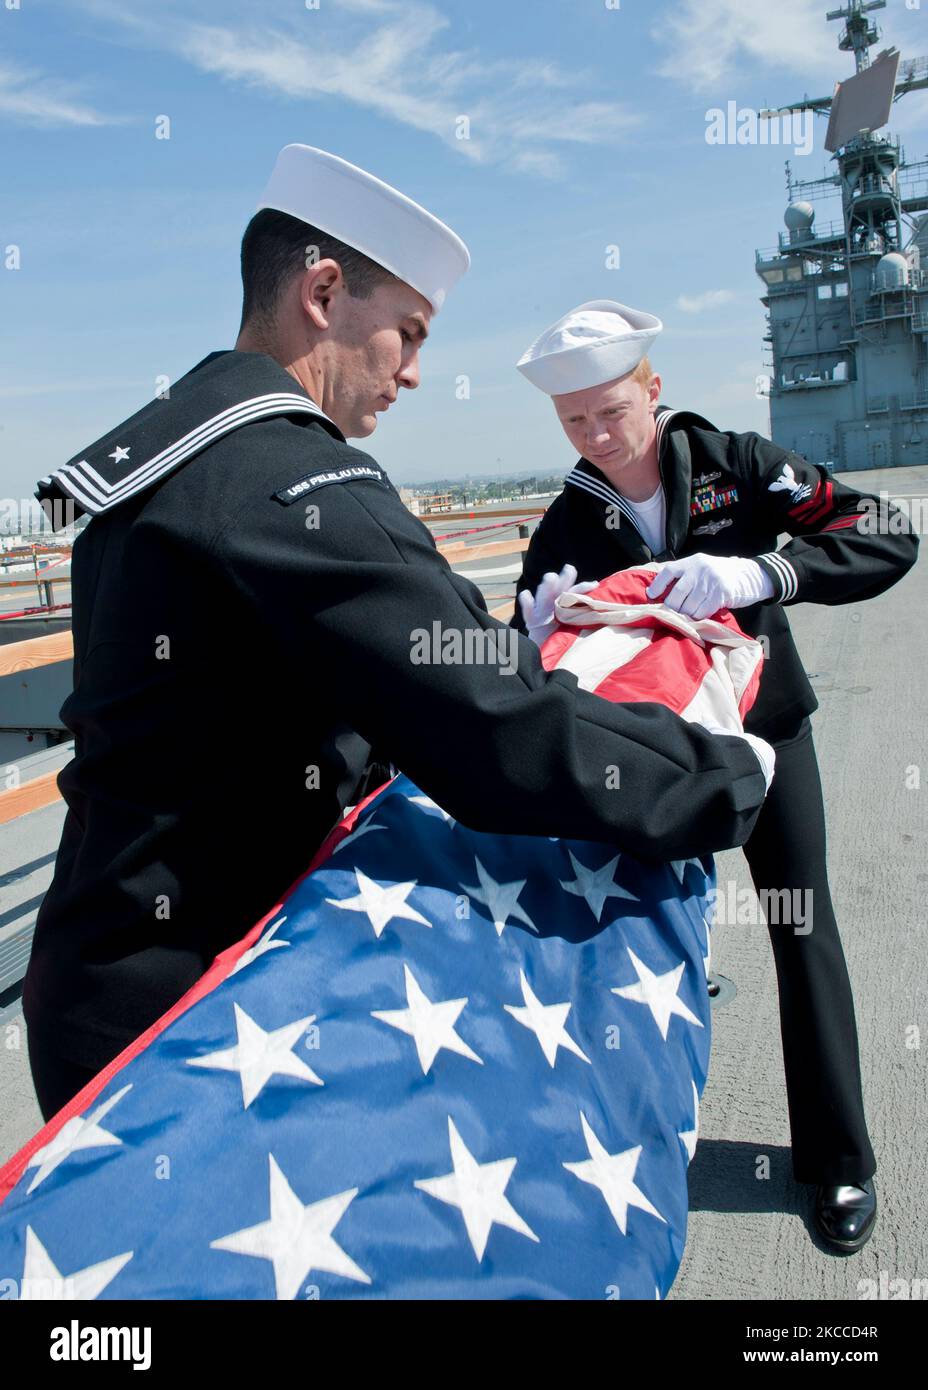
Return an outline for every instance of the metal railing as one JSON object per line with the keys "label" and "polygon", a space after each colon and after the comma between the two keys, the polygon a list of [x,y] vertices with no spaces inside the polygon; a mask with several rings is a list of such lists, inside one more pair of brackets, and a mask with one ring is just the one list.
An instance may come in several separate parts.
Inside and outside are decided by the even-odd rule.
{"label": "metal railing", "polygon": [[786,392],[794,392],[802,390],[826,388],[834,388],[848,385],[847,381],[842,379],[815,377],[807,377],[802,379],[788,382],[771,382],[770,395],[776,395]]}
{"label": "metal railing", "polygon": [[[23,609],[22,613],[43,612],[70,606],[69,604],[60,602],[56,603],[54,597],[54,585],[71,586],[71,576],[42,577],[40,572],[36,578],[22,579],[0,579],[0,590],[12,588],[38,589],[39,606],[35,609]],[[0,621],[22,615],[19,611],[15,612],[0,613]]]}
{"label": "metal railing", "polygon": [[778,233],[778,244],[780,251],[806,249],[820,242],[832,242],[837,241],[844,242],[846,233],[844,223],[837,221],[833,221],[827,224],[811,227],[807,232],[795,234],[788,231]]}

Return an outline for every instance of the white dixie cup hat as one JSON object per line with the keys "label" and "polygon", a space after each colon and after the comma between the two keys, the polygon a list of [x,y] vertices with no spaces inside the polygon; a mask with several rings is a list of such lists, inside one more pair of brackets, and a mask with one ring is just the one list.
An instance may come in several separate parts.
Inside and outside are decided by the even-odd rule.
{"label": "white dixie cup hat", "polygon": [[469,250],[461,238],[448,226],[403,193],[351,163],[315,147],[294,143],[282,149],[256,210],[268,208],[284,212],[318,228],[367,256],[421,293],[437,313],[452,288],[470,266]]}
{"label": "white dixie cup hat", "polygon": [[549,395],[565,394],[603,384],[626,375],[638,366],[663,328],[662,321],[655,316],[610,300],[593,300],[578,306],[545,330],[525,352],[516,365],[519,371],[534,385]]}

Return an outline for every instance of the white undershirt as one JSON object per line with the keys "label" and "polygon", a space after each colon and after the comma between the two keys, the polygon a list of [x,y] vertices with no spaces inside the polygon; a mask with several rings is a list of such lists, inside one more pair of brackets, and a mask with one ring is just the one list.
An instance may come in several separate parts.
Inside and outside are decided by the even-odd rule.
{"label": "white undershirt", "polygon": [[643,502],[633,502],[626,498],[625,500],[634,513],[637,525],[653,554],[660,554],[665,548],[665,530],[666,510],[663,486],[659,484],[654,494]]}

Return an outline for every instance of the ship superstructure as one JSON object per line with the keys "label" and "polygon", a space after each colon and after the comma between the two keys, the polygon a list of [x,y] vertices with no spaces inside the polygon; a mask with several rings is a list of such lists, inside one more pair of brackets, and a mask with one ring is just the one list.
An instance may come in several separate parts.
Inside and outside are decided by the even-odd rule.
{"label": "ship superstructure", "polygon": [[[928,463],[928,216],[928,174],[928,158],[910,163],[900,142],[884,130],[892,103],[908,93],[928,86],[928,58],[901,62],[897,50],[884,50],[871,65],[869,52],[881,35],[869,12],[884,8],[887,0],[852,0],[826,18],[845,21],[838,48],[854,54],[856,73],[830,97],[809,99],[763,114],[769,118],[800,111],[831,115],[826,147],[832,150],[836,171],[816,180],[797,180],[787,163],[788,208],[776,248],[756,252],[756,272],[764,282],[772,366],[769,388],[772,439],[835,472]],[[833,217],[827,222],[817,216],[820,202]]]}

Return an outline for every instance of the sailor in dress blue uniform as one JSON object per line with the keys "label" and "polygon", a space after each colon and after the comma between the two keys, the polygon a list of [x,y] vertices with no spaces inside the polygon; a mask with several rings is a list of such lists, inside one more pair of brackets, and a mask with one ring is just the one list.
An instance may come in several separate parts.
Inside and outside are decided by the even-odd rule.
{"label": "sailor in dress blue uniform", "polygon": [[[542,641],[552,625],[555,598],[567,588],[588,586],[619,569],[656,560],[663,562],[647,593],[656,601],[699,619],[732,608],[745,632],[763,641],[766,659],[758,698],[745,721],[745,730],[773,744],[778,758],[769,797],[744,850],[761,903],[812,902],[812,923],[768,922],[776,965],[795,1178],[816,1185],[815,1221],[820,1234],[835,1250],[855,1251],[871,1236],[876,1213],[875,1158],[865,1123],[853,997],[829,891],[822,792],[808,717],[818,704],[790,633],[786,607],[805,601],[827,604],[858,602],[886,591],[914,564],[919,543],[909,522],[882,499],[856,490],[758,434],[721,431],[700,415],[659,405],[661,378],[652,372],[647,353],[663,326],[657,317],[612,301],[589,301],[561,318],[529,347],[517,365],[526,379],[552,398],[562,427],[581,457],[532,537],[517,590],[521,597],[511,623]],[[779,550],[776,539],[785,531],[793,538]]]}
{"label": "sailor in dress blue uniform", "polygon": [[[68,808],[52,884],[41,906],[23,999],[33,1077],[46,1118],[171,1006],[288,890],[347,807],[400,768],[459,822],[483,831],[608,840],[645,859],[681,859],[744,842],[762,806],[767,782],[755,748],[743,738],[713,735],[660,708],[615,705],[579,689],[574,676],[544,673],[536,646],[489,616],[480,590],[450,567],[376,459],[346,441],[369,436],[401,391],[419,384],[419,343],[470,259],[462,240],[442,222],[381,180],[324,151],[293,144],[284,149],[243,242],[244,321],[235,348],[211,353],[158,398],[39,482],[42,502],[91,516],[72,550],[74,689],[61,711],[76,751],[58,781]],[[489,657],[469,663],[413,660],[416,635],[437,625]],[[621,766],[621,790],[609,786],[605,768]]]}

